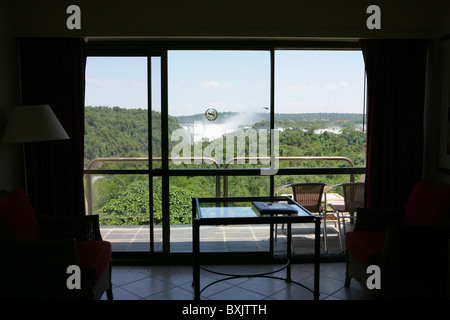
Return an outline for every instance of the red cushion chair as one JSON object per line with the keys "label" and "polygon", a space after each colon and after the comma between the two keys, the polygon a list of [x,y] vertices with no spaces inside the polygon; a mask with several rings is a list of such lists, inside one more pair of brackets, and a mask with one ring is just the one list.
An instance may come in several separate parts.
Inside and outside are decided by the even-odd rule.
{"label": "red cushion chair", "polygon": [[[405,209],[386,209],[362,208],[358,209],[354,231],[347,232],[346,239],[346,277],[345,286],[349,288],[351,277],[358,281],[370,297],[386,299],[441,299],[446,297],[447,260],[450,214],[450,186],[421,180],[417,182],[412,191]],[[380,267],[381,289],[370,289],[367,285],[367,279],[373,274],[366,269],[371,265],[376,265]]]}
{"label": "red cushion chair", "polygon": [[[36,215],[28,198],[22,190],[17,190],[0,196],[0,244],[2,255],[0,262],[0,297],[10,299],[24,298],[39,299],[100,299],[106,290],[108,299],[112,299],[111,270],[111,244],[101,238],[98,221],[98,216],[56,217]],[[79,266],[81,289],[69,288],[68,283],[73,272],[68,267],[74,265]]]}
{"label": "red cushion chair", "polygon": [[36,217],[30,202],[25,194],[22,190],[16,190],[0,197],[0,232],[15,238],[25,240],[38,240],[40,237],[39,229]]}

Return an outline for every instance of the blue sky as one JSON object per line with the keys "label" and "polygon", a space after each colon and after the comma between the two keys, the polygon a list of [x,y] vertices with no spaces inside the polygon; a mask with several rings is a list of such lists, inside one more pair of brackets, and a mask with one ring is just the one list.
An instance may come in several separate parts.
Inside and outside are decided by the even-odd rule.
{"label": "blue sky", "polygon": [[[270,53],[265,51],[168,51],[169,79],[169,114],[174,116],[202,113],[208,108],[214,108],[220,112],[228,111],[247,112],[264,112],[270,104]],[[363,101],[364,67],[361,51],[320,51],[278,50],[275,55],[275,113],[329,112],[350,113],[362,113]],[[103,105],[130,108],[147,108],[147,59],[140,57],[121,57],[117,58],[89,57],[86,70],[86,105],[94,106]],[[153,103],[155,111],[160,109],[159,58],[152,58]]]}

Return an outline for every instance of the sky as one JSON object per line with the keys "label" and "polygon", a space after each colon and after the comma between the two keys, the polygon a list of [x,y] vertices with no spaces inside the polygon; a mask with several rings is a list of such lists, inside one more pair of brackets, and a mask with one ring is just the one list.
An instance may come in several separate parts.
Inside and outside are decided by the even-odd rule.
{"label": "sky", "polygon": [[[168,83],[169,115],[176,116],[203,113],[209,108],[213,108],[220,112],[230,111],[241,112],[266,112],[270,104],[270,53],[266,51],[168,51]],[[275,113],[313,113],[317,112],[362,113],[364,94],[364,64],[361,51],[321,51],[277,50],[275,54]],[[125,108],[147,108],[147,57],[89,57],[86,70],[86,106],[117,106]],[[154,56],[151,60],[152,78],[152,104],[154,110],[160,110],[160,58]]]}

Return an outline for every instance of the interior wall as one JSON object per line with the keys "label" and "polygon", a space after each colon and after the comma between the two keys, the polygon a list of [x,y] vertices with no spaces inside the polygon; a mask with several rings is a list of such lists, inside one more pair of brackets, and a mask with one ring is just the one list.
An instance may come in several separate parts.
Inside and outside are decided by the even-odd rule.
{"label": "interior wall", "polygon": [[[19,76],[18,49],[16,41],[13,36],[12,23],[11,19],[12,13],[9,2],[1,0],[0,5],[0,98],[0,135],[3,131],[12,108],[20,104]],[[10,191],[16,188],[24,188],[22,146],[18,145],[0,144],[0,190],[4,190]]]}
{"label": "interior wall", "polygon": [[[66,23],[71,14],[66,12],[68,7],[75,3],[68,0],[0,0],[0,85],[0,133],[12,106],[20,104],[18,49],[14,37],[33,37],[142,38],[187,38],[191,37],[228,38],[320,38],[343,39],[374,38],[420,38],[433,39],[428,62],[425,122],[425,145],[424,178],[450,183],[450,176],[436,171],[436,142],[438,138],[436,127],[439,99],[439,36],[450,33],[450,2],[445,0],[376,0],[355,0],[337,1],[333,0],[311,1],[282,0],[265,3],[257,0],[214,2],[203,0],[190,1],[174,0],[170,1],[114,0],[77,0],[76,4],[80,7],[81,29],[68,30]],[[23,186],[22,148],[16,145],[0,145],[0,189],[11,189]],[[369,16],[366,11],[369,5],[375,3],[381,8],[381,30],[369,30],[365,24]]]}
{"label": "interior wall", "polygon": [[445,175],[440,174],[437,169],[437,153],[439,141],[439,96],[440,60],[440,43],[439,39],[435,39],[430,44],[428,52],[426,82],[425,106],[424,119],[424,165],[423,176],[426,180],[438,182],[445,182]]}
{"label": "interior wall", "polygon": [[[233,0],[221,1],[199,0],[190,1],[180,0],[162,1],[124,0],[79,0],[75,2],[67,0],[14,0],[15,35],[23,37],[43,36],[62,37],[204,37],[262,37],[266,38],[277,37],[315,38],[319,37],[332,38],[428,38],[436,36],[440,26],[441,0],[376,0],[347,0],[343,1],[327,0],[316,1],[296,0],[261,1],[257,0]],[[69,30],[65,24],[70,15],[66,13],[68,5],[77,4],[80,9],[81,29]],[[381,12],[381,30],[368,30],[366,23],[372,13],[368,14],[366,9],[373,4],[379,5]]]}
{"label": "interior wall", "polygon": [[443,1],[442,6],[442,14],[440,35],[431,42],[428,55],[426,87],[425,116],[425,140],[424,175],[424,179],[442,183],[450,184],[450,174],[442,172],[438,168],[438,149],[440,137],[439,129],[440,127],[440,113],[441,105],[440,101],[441,71],[442,73],[441,65],[440,38],[446,36],[450,35],[450,1]]}

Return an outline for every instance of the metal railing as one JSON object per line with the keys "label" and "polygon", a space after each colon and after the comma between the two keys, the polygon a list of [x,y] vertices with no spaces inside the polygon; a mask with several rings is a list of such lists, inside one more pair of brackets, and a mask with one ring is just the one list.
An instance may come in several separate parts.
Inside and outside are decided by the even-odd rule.
{"label": "metal railing", "polygon": [[[146,157],[128,157],[126,158],[121,157],[117,158],[97,158],[91,161],[87,166],[85,170],[86,180],[86,202],[87,214],[90,215],[93,213],[92,202],[92,175],[90,172],[96,164],[108,162],[148,162],[150,158]],[[220,168],[220,165],[213,158],[203,157],[169,157],[169,160],[174,161],[178,161],[191,160],[189,161],[201,160],[206,162],[210,162],[216,166],[216,168]],[[216,176],[216,197],[220,196],[220,176]],[[159,161],[163,160],[159,157],[155,157],[157,158],[152,158],[152,161]],[[131,173],[126,174],[133,174],[133,172],[129,172]]]}
{"label": "metal railing", "polygon": [[[150,158],[144,157],[136,157],[124,158],[121,157],[117,158],[98,158],[91,161],[87,166],[85,170],[86,180],[86,202],[87,214],[90,215],[93,213],[92,198],[92,184],[93,186],[92,176],[96,170],[93,169],[94,165],[101,163],[112,162],[148,162]],[[342,161],[348,163],[353,169],[354,163],[349,158],[338,156],[331,157],[323,156],[318,157],[310,156],[306,156],[304,157],[275,157],[276,161]],[[215,165],[217,169],[221,168],[220,164],[213,158],[201,157],[169,157],[169,161],[190,161],[201,160],[206,163],[208,162]],[[228,197],[228,176],[224,170],[224,174],[218,175],[216,177],[216,197],[221,197],[221,178],[223,175],[223,181],[224,197]],[[269,161],[271,157],[236,157],[229,160],[224,164],[223,169],[228,168],[237,161],[240,165],[239,161]],[[132,170],[128,170],[125,174],[139,174]],[[354,182],[354,173],[350,173],[350,182]],[[152,161],[160,161],[163,159],[159,158],[152,158]],[[103,172],[107,171],[116,172],[119,170],[107,170],[100,170]]]}
{"label": "metal railing", "polygon": [[[343,161],[349,163],[350,167],[354,167],[354,163],[350,159],[346,157],[337,156],[333,157],[322,156],[318,157],[310,156],[304,156],[302,157],[275,157],[276,161]],[[235,161],[249,160],[258,161],[270,161],[271,157],[236,157],[231,159],[225,164],[224,168],[228,168],[230,165],[235,163]],[[224,197],[228,197],[228,176],[224,176]],[[354,182],[354,174],[350,174],[350,182]]]}

